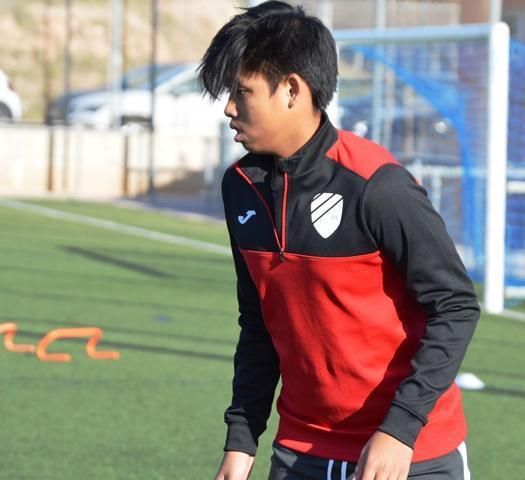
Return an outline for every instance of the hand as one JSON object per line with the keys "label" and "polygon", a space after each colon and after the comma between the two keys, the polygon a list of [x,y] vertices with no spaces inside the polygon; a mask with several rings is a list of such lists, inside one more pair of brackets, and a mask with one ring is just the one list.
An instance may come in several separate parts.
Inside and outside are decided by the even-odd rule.
{"label": "hand", "polygon": [[221,465],[217,474],[214,480],[247,480],[251,471],[254,461],[254,457],[246,453],[233,451],[227,451],[224,455]]}
{"label": "hand", "polygon": [[392,436],[378,430],[370,439],[364,447],[360,455],[352,480],[406,480],[408,475],[413,453],[412,449]]}

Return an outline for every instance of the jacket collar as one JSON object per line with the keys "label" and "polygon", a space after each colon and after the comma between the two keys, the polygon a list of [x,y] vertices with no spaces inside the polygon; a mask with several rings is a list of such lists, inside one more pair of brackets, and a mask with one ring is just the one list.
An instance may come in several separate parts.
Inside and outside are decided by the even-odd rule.
{"label": "jacket collar", "polygon": [[294,154],[287,158],[276,158],[275,165],[281,172],[285,172],[293,176],[297,176],[310,170],[315,167],[316,163],[323,158],[326,153],[338,139],[338,133],[334,126],[332,125],[325,112],[323,111],[320,126],[312,138]]}

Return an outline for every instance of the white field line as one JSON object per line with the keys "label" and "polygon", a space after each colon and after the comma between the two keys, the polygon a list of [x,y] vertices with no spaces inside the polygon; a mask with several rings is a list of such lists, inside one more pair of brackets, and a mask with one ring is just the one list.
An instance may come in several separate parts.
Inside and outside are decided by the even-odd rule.
{"label": "white field line", "polygon": [[14,209],[31,213],[55,219],[63,220],[92,226],[135,236],[167,243],[225,255],[231,255],[231,248],[217,244],[151,230],[139,227],[133,226],[89,216],[71,213],[27,203],[5,198],[0,200],[0,205]]}
{"label": "white field line", "polygon": [[[231,255],[231,249],[218,244],[212,243],[155,231],[88,216],[66,212],[5,198],[0,200],[0,205],[14,209],[44,216],[51,218],[63,220],[89,225],[135,236],[163,242],[176,245],[183,246],[225,255]],[[499,316],[510,319],[525,321],[525,313],[517,312],[505,309]]]}

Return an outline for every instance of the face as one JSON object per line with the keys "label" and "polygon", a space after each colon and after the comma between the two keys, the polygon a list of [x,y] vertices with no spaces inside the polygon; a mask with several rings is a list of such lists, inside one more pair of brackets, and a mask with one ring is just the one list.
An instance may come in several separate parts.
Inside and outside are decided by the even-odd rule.
{"label": "face", "polygon": [[289,94],[284,83],[278,86],[274,93],[263,74],[255,73],[248,76],[243,75],[239,77],[236,90],[231,92],[224,112],[227,117],[231,119],[230,127],[237,132],[235,136],[235,141],[240,142],[248,151],[258,153],[272,153],[277,154],[280,150],[280,144],[285,141],[289,124]]}

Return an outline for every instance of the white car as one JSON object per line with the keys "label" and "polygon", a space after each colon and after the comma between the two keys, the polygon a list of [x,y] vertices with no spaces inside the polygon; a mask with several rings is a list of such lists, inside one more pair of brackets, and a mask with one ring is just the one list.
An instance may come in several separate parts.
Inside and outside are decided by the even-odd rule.
{"label": "white car", "polygon": [[[165,70],[158,76],[155,91],[155,128],[173,130],[185,134],[217,135],[220,124],[226,120],[223,113],[225,101],[212,102],[204,97],[197,81],[196,64],[177,64]],[[114,96],[109,90],[101,90],[80,95],[70,99],[68,122],[98,129],[106,129],[116,125],[133,124],[148,125],[151,117],[151,94],[149,90],[149,82],[147,77],[142,85],[122,90],[119,95]]]}
{"label": "white car", "polygon": [[4,72],[0,70],[0,122],[11,121],[20,121],[22,114],[22,106],[20,98],[13,88],[8,77]]}

